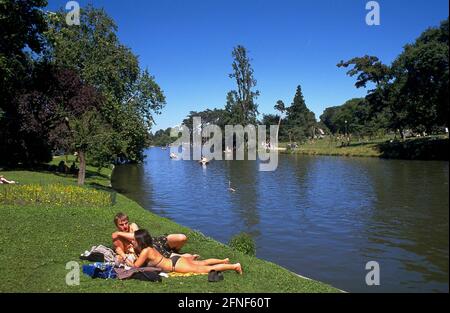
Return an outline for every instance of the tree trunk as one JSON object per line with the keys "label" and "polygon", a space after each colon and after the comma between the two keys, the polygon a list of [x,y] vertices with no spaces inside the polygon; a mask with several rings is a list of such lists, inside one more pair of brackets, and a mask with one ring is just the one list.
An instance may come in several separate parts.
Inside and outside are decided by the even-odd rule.
{"label": "tree trunk", "polygon": [[276,137],[277,135],[277,140],[279,140],[278,135],[279,137],[279,130],[282,118],[280,117],[282,116],[280,116],[278,124],[277,132]]}
{"label": "tree trunk", "polygon": [[80,164],[79,168],[78,177],[78,184],[79,186],[84,185],[85,179],[86,166],[86,162],[85,155],[83,151],[78,151],[78,155]]}

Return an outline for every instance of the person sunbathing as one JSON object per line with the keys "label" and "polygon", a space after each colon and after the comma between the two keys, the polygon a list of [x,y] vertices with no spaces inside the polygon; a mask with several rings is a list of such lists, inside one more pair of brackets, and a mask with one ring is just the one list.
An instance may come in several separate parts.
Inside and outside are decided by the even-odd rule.
{"label": "person sunbathing", "polygon": [[19,182],[17,182],[12,180],[8,180],[2,175],[0,175],[0,184],[15,184]]}
{"label": "person sunbathing", "polygon": [[[139,228],[136,223],[130,223],[127,215],[123,213],[117,213],[114,219],[117,231],[112,234],[113,245],[115,251],[120,257],[119,261],[123,261],[128,257],[136,256],[134,251],[135,241],[134,234]],[[160,236],[152,238],[155,247],[158,251],[160,253],[166,257],[169,257],[174,254],[177,254],[188,238],[183,234],[170,234],[166,236]],[[182,256],[195,259],[199,257],[197,254],[187,254],[187,253]]]}
{"label": "person sunbathing", "polygon": [[195,260],[178,255],[167,258],[160,254],[153,246],[152,236],[144,229],[140,229],[135,232],[135,238],[137,245],[137,251],[139,255],[136,261],[127,260],[127,264],[130,266],[137,267],[148,266],[161,268],[162,270],[167,272],[188,273],[208,273],[213,270],[218,271],[222,271],[233,270],[242,275],[242,268],[240,263],[230,264],[228,258],[224,259],[217,259]]}

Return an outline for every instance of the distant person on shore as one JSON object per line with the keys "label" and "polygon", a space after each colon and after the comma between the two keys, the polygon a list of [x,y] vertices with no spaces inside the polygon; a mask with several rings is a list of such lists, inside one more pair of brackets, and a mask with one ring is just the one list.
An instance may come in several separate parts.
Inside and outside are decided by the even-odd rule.
{"label": "distant person on shore", "polygon": [[[112,234],[112,238],[115,251],[121,257],[123,261],[130,255],[136,255],[135,252],[136,243],[134,234],[139,228],[136,223],[130,223],[127,215],[123,213],[118,213],[114,218],[114,222],[118,230]],[[160,236],[152,238],[154,248],[158,250],[158,252],[166,257],[170,257],[172,255],[179,255],[178,252],[187,241],[187,237],[183,234],[170,234],[166,236]],[[199,255],[186,254],[182,255],[187,258],[196,259]]]}
{"label": "distant person on shore", "polygon": [[69,172],[69,173],[74,174],[78,174],[79,169],[76,166],[74,161],[70,167]]}
{"label": "distant person on shore", "polygon": [[13,180],[8,180],[2,175],[0,175],[0,184],[15,184],[19,183]]}
{"label": "distant person on shore", "polygon": [[208,273],[213,270],[218,271],[222,271],[233,270],[242,275],[242,268],[240,263],[229,264],[229,259],[208,259],[200,261],[178,255],[171,256],[170,258],[164,257],[154,246],[152,238],[146,229],[142,229],[135,232],[136,248],[139,256],[136,261],[127,261],[127,265],[135,267],[148,266],[161,268],[162,270],[167,272],[188,273]]}
{"label": "distant person on shore", "polygon": [[58,165],[58,172],[67,174],[69,172],[69,168],[65,163],[63,160],[61,160]]}

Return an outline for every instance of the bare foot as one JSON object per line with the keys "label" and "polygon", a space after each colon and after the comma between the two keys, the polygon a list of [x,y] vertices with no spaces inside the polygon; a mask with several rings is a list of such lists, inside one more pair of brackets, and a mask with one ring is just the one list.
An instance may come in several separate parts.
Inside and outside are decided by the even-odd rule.
{"label": "bare foot", "polygon": [[235,266],[235,270],[238,274],[242,275],[243,271],[242,272],[242,267],[240,263],[236,263]]}
{"label": "bare foot", "polygon": [[223,261],[224,264],[229,264],[230,263],[229,258],[225,258]]}

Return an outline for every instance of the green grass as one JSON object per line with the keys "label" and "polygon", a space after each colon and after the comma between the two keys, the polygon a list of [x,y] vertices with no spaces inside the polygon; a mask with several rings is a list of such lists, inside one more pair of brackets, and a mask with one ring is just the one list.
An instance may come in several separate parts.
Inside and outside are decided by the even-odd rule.
{"label": "green grass", "polygon": [[[0,213],[2,217],[2,231],[0,237],[0,276],[2,280],[0,292],[226,292],[340,292],[336,289],[320,282],[305,279],[277,265],[233,250],[229,247],[203,235],[197,231],[187,228],[145,210],[135,202],[119,194],[115,205],[104,207],[79,207],[43,205],[34,205],[16,206],[0,204]],[[114,230],[113,217],[119,211],[126,212],[140,227],[148,229],[153,236],[168,233],[184,233],[190,239],[182,251],[197,253],[203,258],[215,257],[222,258],[229,257],[232,262],[241,262],[245,274],[239,275],[234,272],[224,272],[224,280],[219,283],[209,283],[204,275],[197,276],[164,278],[161,283],[145,282],[134,280],[123,281],[115,280],[92,279],[84,274],[80,274],[80,286],[68,286],[65,282],[66,274],[70,271],[65,268],[67,262],[74,261],[84,264],[79,259],[79,254],[97,244],[111,245],[111,234]],[[0,172],[9,179],[19,181],[21,185],[28,184],[76,184],[76,177],[44,172],[18,171]],[[87,188],[100,188],[108,190],[111,169],[105,169],[100,173],[96,173],[96,169],[88,167]],[[59,163],[58,158],[52,162]]]}
{"label": "green grass", "polygon": [[354,139],[347,145],[342,142],[346,140],[338,140],[328,137],[307,142],[294,149],[286,149],[287,143],[280,143],[279,147],[286,150],[279,151],[282,153],[288,153],[312,155],[348,156],[359,157],[374,157],[400,159],[437,160],[449,160],[448,153],[449,138],[445,135],[432,136],[413,138],[409,138],[405,140],[395,140],[391,137],[385,137],[371,140],[365,139],[358,140]]}
{"label": "green grass", "polygon": [[[379,144],[386,141],[386,139],[373,140],[369,141],[361,140],[363,141],[352,141],[348,146],[346,145],[342,146],[341,141],[332,140],[328,138],[318,139],[308,142],[301,145],[297,148],[290,151],[289,150],[283,151],[286,153],[294,153],[310,155],[321,155],[344,156],[373,157],[380,157],[381,153],[378,147]],[[287,143],[281,143],[279,147],[286,147]]]}

